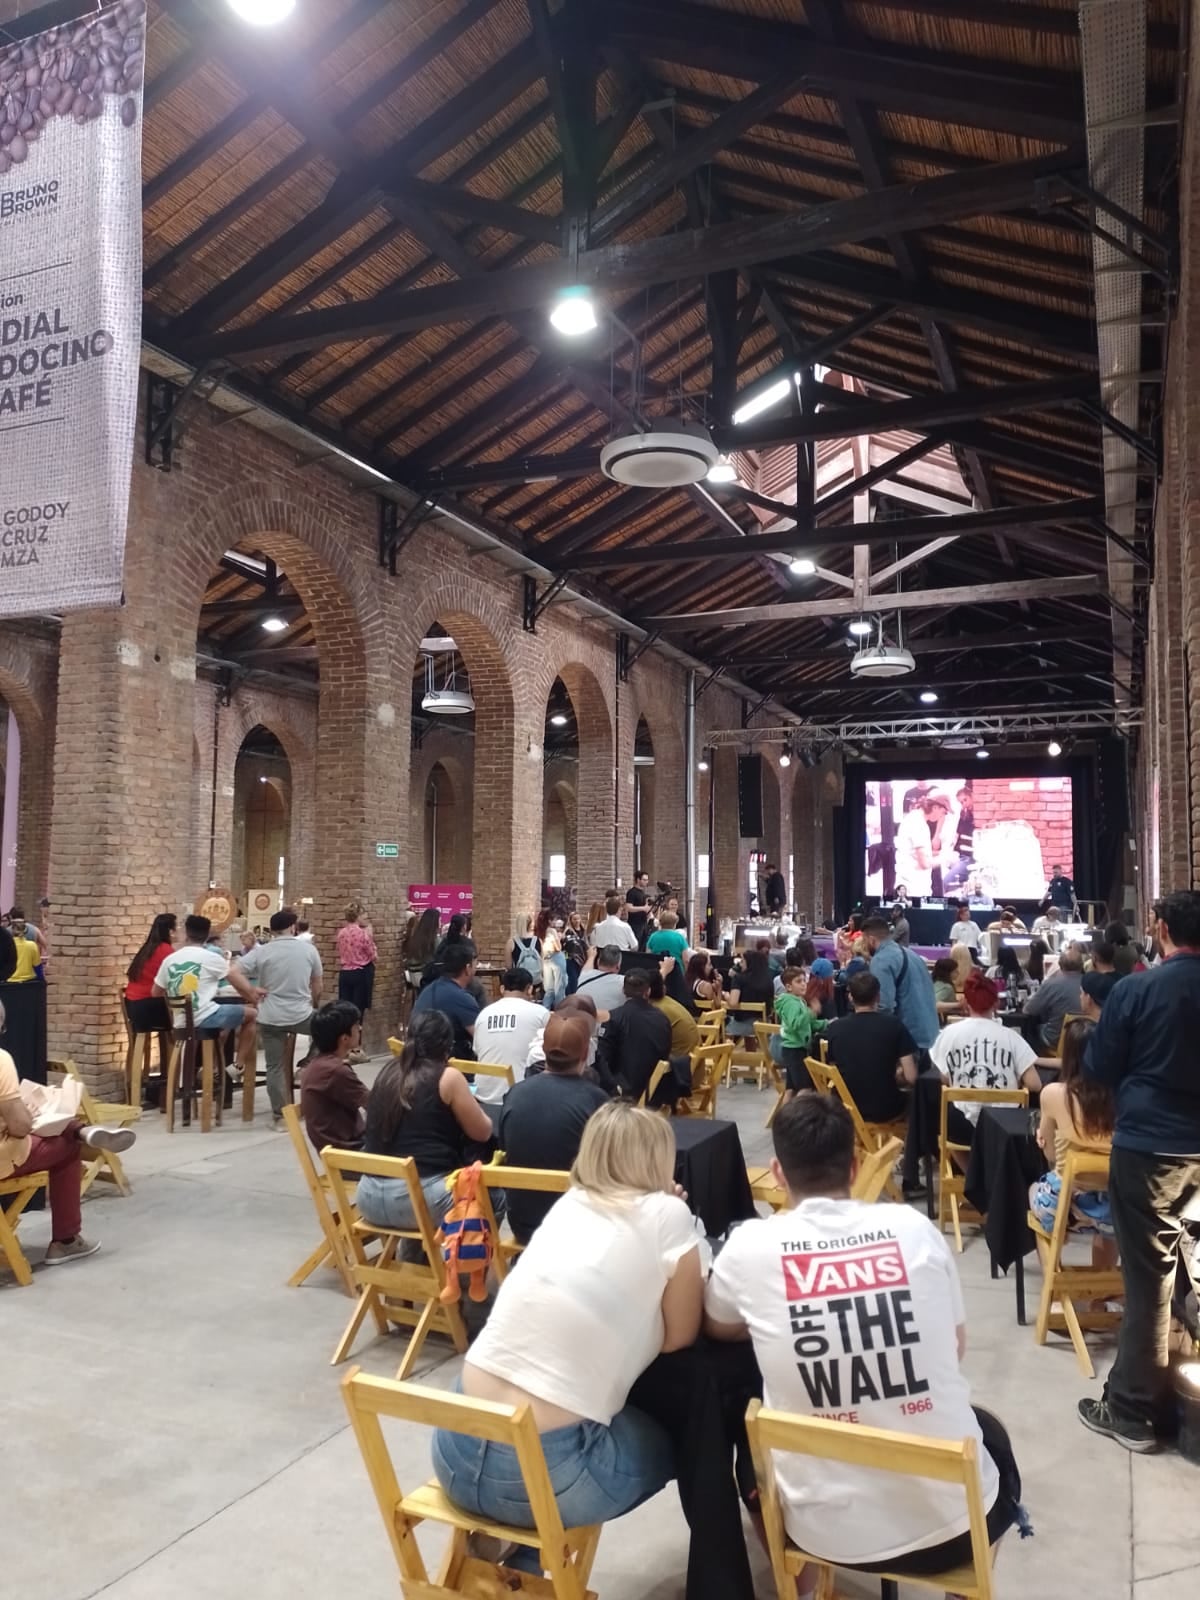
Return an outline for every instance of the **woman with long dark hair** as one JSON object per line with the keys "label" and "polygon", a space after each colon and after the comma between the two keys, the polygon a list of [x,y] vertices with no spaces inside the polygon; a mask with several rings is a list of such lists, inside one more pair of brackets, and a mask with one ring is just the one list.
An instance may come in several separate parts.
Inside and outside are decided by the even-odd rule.
{"label": "woman with long dark hair", "polygon": [[177,926],[175,913],[165,912],[155,916],[146,938],[127,968],[125,994],[126,1010],[135,1032],[170,1031],[171,1021],[165,1001],[152,998],[153,985],[160,967],[172,950]]}
{"label": "woman with long dark hair", "polygon": [[[1071,1150],[1109,1152],[1115,1121],[1115,1101],[1108,1085],[1084,1072],[1083,1057],[1094,1022],[1076,1017],[1064,1026],[1061,1042],[1061,1077],[1042,1090],[1037,1140],[1048,1160],[1053,1160],[1053,1170],[1030,1187],[1030,1207],[1045,1230],[1052,1231],[1061,1195],[1061,1180]],[[1116,1266],[1117,1257],[1107,1193],[1079,1190],[1069,1198],[1077,1220],[1097,1230],[1092,1243],[1092,1267],[1105,1270]]]}
{"label": "woman with long dark hair", "polygon": [[[769,941],[759,940],[755,949],[745,951],[741,973],[732,970],[729,981],[730,985],[726,1002],[733,1012],[726,1020],[726,1038],[753,1037],[754,1022],[771,1017],[775,997],[774,978],[769,959]],[[736,1015],[736,1008],[741,1004],[762,1004],[766,1008],[761,1019],[752,1013],[740,1017]]]}
{"label": "woman with long dark hair", "polygon": [[1049,952],[1049,945],[1043,939],[1034,939],[1031,943],[1026,965],[1026,970],[1030,980],[1040,985],[1044,980],[1044,967],[1045,959]]}
{"label": "woman with long dark hair", "polygon": [[[487,1144],[493,1137],[492,1121],[474,1099],[463,1073],[448,1065],[454,1042],[453,1025],[444,1013],[432,1010],[414,1015],[402,1053],[385,1066],[368,1095],[363,1149],[368,1154],[413,1158],[429,1210],[436,1225],[452,1204],[445,1182],[447,1175],[471,1161],[468,1144]],[[407,1184],[400,1179],[365,1176],[359,1182],[356,1204],[364,1220],[386,1228],[411,1229],[416,1226]]]}
{"label": "woman with long dark hair", "polygon": [[697,1015],[722,1005],[722,978],[713,965],[710,955],[704,951],[696,951],[689,958],[685,972],[685,981],[692,1009]]}

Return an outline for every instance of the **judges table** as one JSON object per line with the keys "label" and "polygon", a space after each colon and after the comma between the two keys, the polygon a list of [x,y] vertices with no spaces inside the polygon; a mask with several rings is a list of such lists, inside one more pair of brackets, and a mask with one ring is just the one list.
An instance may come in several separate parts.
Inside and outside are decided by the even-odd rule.
{"label": "judges table", "polygon": [[674,1118],[671,1123],[676,1143],[675,1179],[687,1193],[689,1207],[702,1220],[707,1236],[718,1237],[734,1222],[757,1216],[736,1123],[702,1118]]}

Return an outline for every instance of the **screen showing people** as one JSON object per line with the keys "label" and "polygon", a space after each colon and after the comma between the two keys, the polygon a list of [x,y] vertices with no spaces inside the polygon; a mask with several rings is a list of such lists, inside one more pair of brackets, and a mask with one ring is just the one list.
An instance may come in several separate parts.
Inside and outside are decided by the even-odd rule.
{"label": "screen showing people", "polygon": [[1005,779],[940,778],[933,780],[897,779],[868,782],[865,787],[866,895],[889,899],[902,892],[909,900],[933,897],[1041,900],[1053,875],[1072,878],[1072,796],[1069,776]]}

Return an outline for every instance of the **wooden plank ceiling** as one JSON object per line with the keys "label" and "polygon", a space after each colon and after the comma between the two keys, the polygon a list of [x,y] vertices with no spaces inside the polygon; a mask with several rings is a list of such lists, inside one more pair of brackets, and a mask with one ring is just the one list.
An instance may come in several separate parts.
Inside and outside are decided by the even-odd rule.
{"label": "wooden plank ceiling", "polygon": [[[949,707],[1111,704],[1113,660],[1105,578],[1101,428],[1078,24],[1073,0],[301,0],[290,20],[272,31],[247,29],[217,0],[152,0],[145,94],[145,337],[496,534],[635,621],[845,596],[844,586],[787,570],[798,548],[829,573],[852,573],[854,497],[806,504],[815,447],[852,414],[859,429],[949,448],[976,512],[992,514],[911,563],[897,580],[907,591],[983,586],[972,601],[905,612],[919,667],[911,685],[848,689],[844,616],[771,617],[725,626],[670,622],[670,640],[796,708],[906,709],[931,684]],[[739,486],[648,493],[619,487],[599,473],[599,445],[640,420],[683,415],[741,451],[796,445],[793,549],[754,548],[764,522]],[[1148,105],[1169,108],[1177,98],[1179,10],[1175,0],[1148,0]],[[921,508],[878,489],[867,539],[877,569],[938,535],[911,525]],[[1177,128],[1168,120],[1146,131],[1147,224],[1172,235]],[[555,288],[576,280],[594,285],[603,313],[595,335],[568,342],[547,324]],[[1142,386],[1139,544],[1149,538],[1160,388]],[[735,406],[780,369],[802,375],[794,402],[735,426]],[[1163,283],[1146,276],[1142,370],[1163,368]],[[296,654],[311,638],[290,628],[252,647]],[[231,612],[210,639],[244,649],[247,627]],[[671,559],[623,566],[620,555],[656,546]],[[210,602],[245,598],[227,572]],[[917,460],[897,463],[894,485],[916,483]],[[1045,579],[1085,581],[1047,598]]]}

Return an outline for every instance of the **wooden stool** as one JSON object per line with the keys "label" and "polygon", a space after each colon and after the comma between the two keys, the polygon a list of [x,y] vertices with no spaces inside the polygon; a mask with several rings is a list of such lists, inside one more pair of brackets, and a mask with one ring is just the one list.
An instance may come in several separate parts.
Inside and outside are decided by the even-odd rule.
{"label": "wooden stool", "polygon": [[[150,1076],[153,1056],[152,1043],[156,1037],[161,1039],[165,1030],[140,1031],[134,1028],[129,1012],[128,1002],[122,993],[122,1010],[126,1025],[128,1042],[124,1065],[126,1096],[129,1103],[140,1107],[142,1103],[142,1080]],[[165,1044],[161,1050],[161,1057],[164,1062],[169,1058],[169,1046]]]}
{"label": "wooden stool", "polygon": [[[190,1126],[193,1102],[196,1097],[197,1055],[200,1063],[200,1118],[202,1134],[211,1131],[214,1119],[219,1126],[222,1119],[223,1092],[213,1096],[218,1063],[218,1044],[221,1030],[196,1029],[193,1019],[191,996],[186,995],[169,1001],[174,1024],[173,1042],[165,1090],[165,1106],[168,1132],[173,1133],[176,1088],[182,1086],[182,1122]],[[221,1072],[223,1080],[224,1068],[222,1059]]]}

